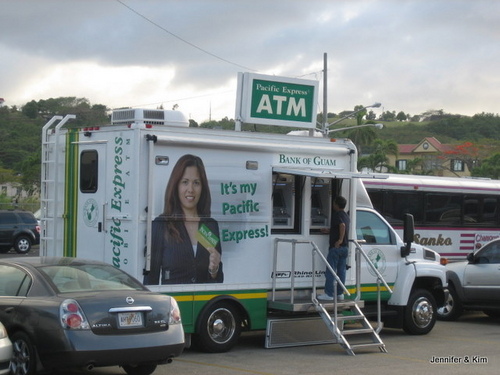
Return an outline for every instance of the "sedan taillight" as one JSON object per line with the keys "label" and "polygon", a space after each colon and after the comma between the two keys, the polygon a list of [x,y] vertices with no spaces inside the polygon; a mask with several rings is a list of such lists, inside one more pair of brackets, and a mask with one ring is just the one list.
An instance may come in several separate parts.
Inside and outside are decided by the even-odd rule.
{"label": "sedan taillight", "polygon": [[76,300],[70,299],[66,299],[61,303],[60,308],[60,318],[63,328],[68,329],[89,329],[89,324],[80,306]]}
{"label": "sedan taillight", "polygon": [[180,310],[176,301],[172,296],[171,299],[170,314],[169,321],[169,325],[181,323],[181,319]]}

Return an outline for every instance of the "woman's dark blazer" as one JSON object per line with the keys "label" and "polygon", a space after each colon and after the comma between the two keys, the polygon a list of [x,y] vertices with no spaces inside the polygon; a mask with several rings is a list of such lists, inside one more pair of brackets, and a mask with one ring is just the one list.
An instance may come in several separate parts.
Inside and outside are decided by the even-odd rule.
{"label": "woman's dark blazer", "polygon": [[[206,283],[219,283],[223,282],[223,278],[222,261],[219,265],[219,269],[216,277],[212,278],[208,271],[209,259],[209,253],[198,241],[196,256],[194,256],[193,248],[187,230],[181,221],[179,227],[181,242],[176,242],[166,239],[167,217],[162,214],[152,222],[151,265],[151,270],[144,278],[144,284],[148,285],[169,284]],[[211,218],[200,218],[199,225],[205,225],[220,239],[219,229],[217,221]],[[214,248],[221,253],[220,240]]]}

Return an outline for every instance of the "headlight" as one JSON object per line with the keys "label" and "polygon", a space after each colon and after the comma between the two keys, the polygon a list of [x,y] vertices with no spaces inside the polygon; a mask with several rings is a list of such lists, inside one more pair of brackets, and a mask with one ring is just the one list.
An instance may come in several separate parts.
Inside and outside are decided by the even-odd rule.
{"label": "headlight", "polygon": [[433,260],[431,261],[436,261],[436,253],[433,251],[429,249],[424,249],[424,259]]}

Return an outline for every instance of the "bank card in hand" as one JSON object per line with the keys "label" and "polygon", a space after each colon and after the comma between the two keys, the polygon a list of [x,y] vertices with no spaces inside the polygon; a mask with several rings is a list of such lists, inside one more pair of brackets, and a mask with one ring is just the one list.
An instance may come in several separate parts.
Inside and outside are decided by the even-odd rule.
{"label": "bank card in hand", "polygon": [[219,238],[204,224],[202,224],[199,228],[196,237],[199,243],[204,247],[208,249],[209,248],[215,248],[219,241]]}

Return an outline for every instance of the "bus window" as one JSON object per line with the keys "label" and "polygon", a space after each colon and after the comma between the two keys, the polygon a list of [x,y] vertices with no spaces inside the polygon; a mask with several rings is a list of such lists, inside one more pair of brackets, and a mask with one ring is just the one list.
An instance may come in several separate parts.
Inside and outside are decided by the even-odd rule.
{"label": "bus window", "polygon": [[479,225],[495,225],[498,221],[498,198],[493,197],[489,197],[466,195],[464,198],[464,214],[463,216],[464,224]]}
{"label": "bus window", "polygon": [[448,223],[446,224],[460,224],[462,200],[461,195],[450,193],[446,194],[436,193],[428,193],[425,197],[425,222],[428,224]]}
{"label": "bus window", "polygon": [[412,214],[417,225],[423,221],[423,198],[422,194],[417,192],[393,191],[369,191],[370,198],[375,209],[393,226],[401,226],[403,223],[403,218],[406,213]]}
{"label": "bus window", "polygon": [[480,208],[481,200],[477,198],[465,196],[464,200],[463,211],[464,212],[463,219],[464,223],[472,224],[480,222]]}
{"label": "bus window", "polygon": [[483,209],[482,222],[485,224],[489,225],[493,225],[498,223],[498,209],[499,205],[498,198],[484,198],[483,201]]}

